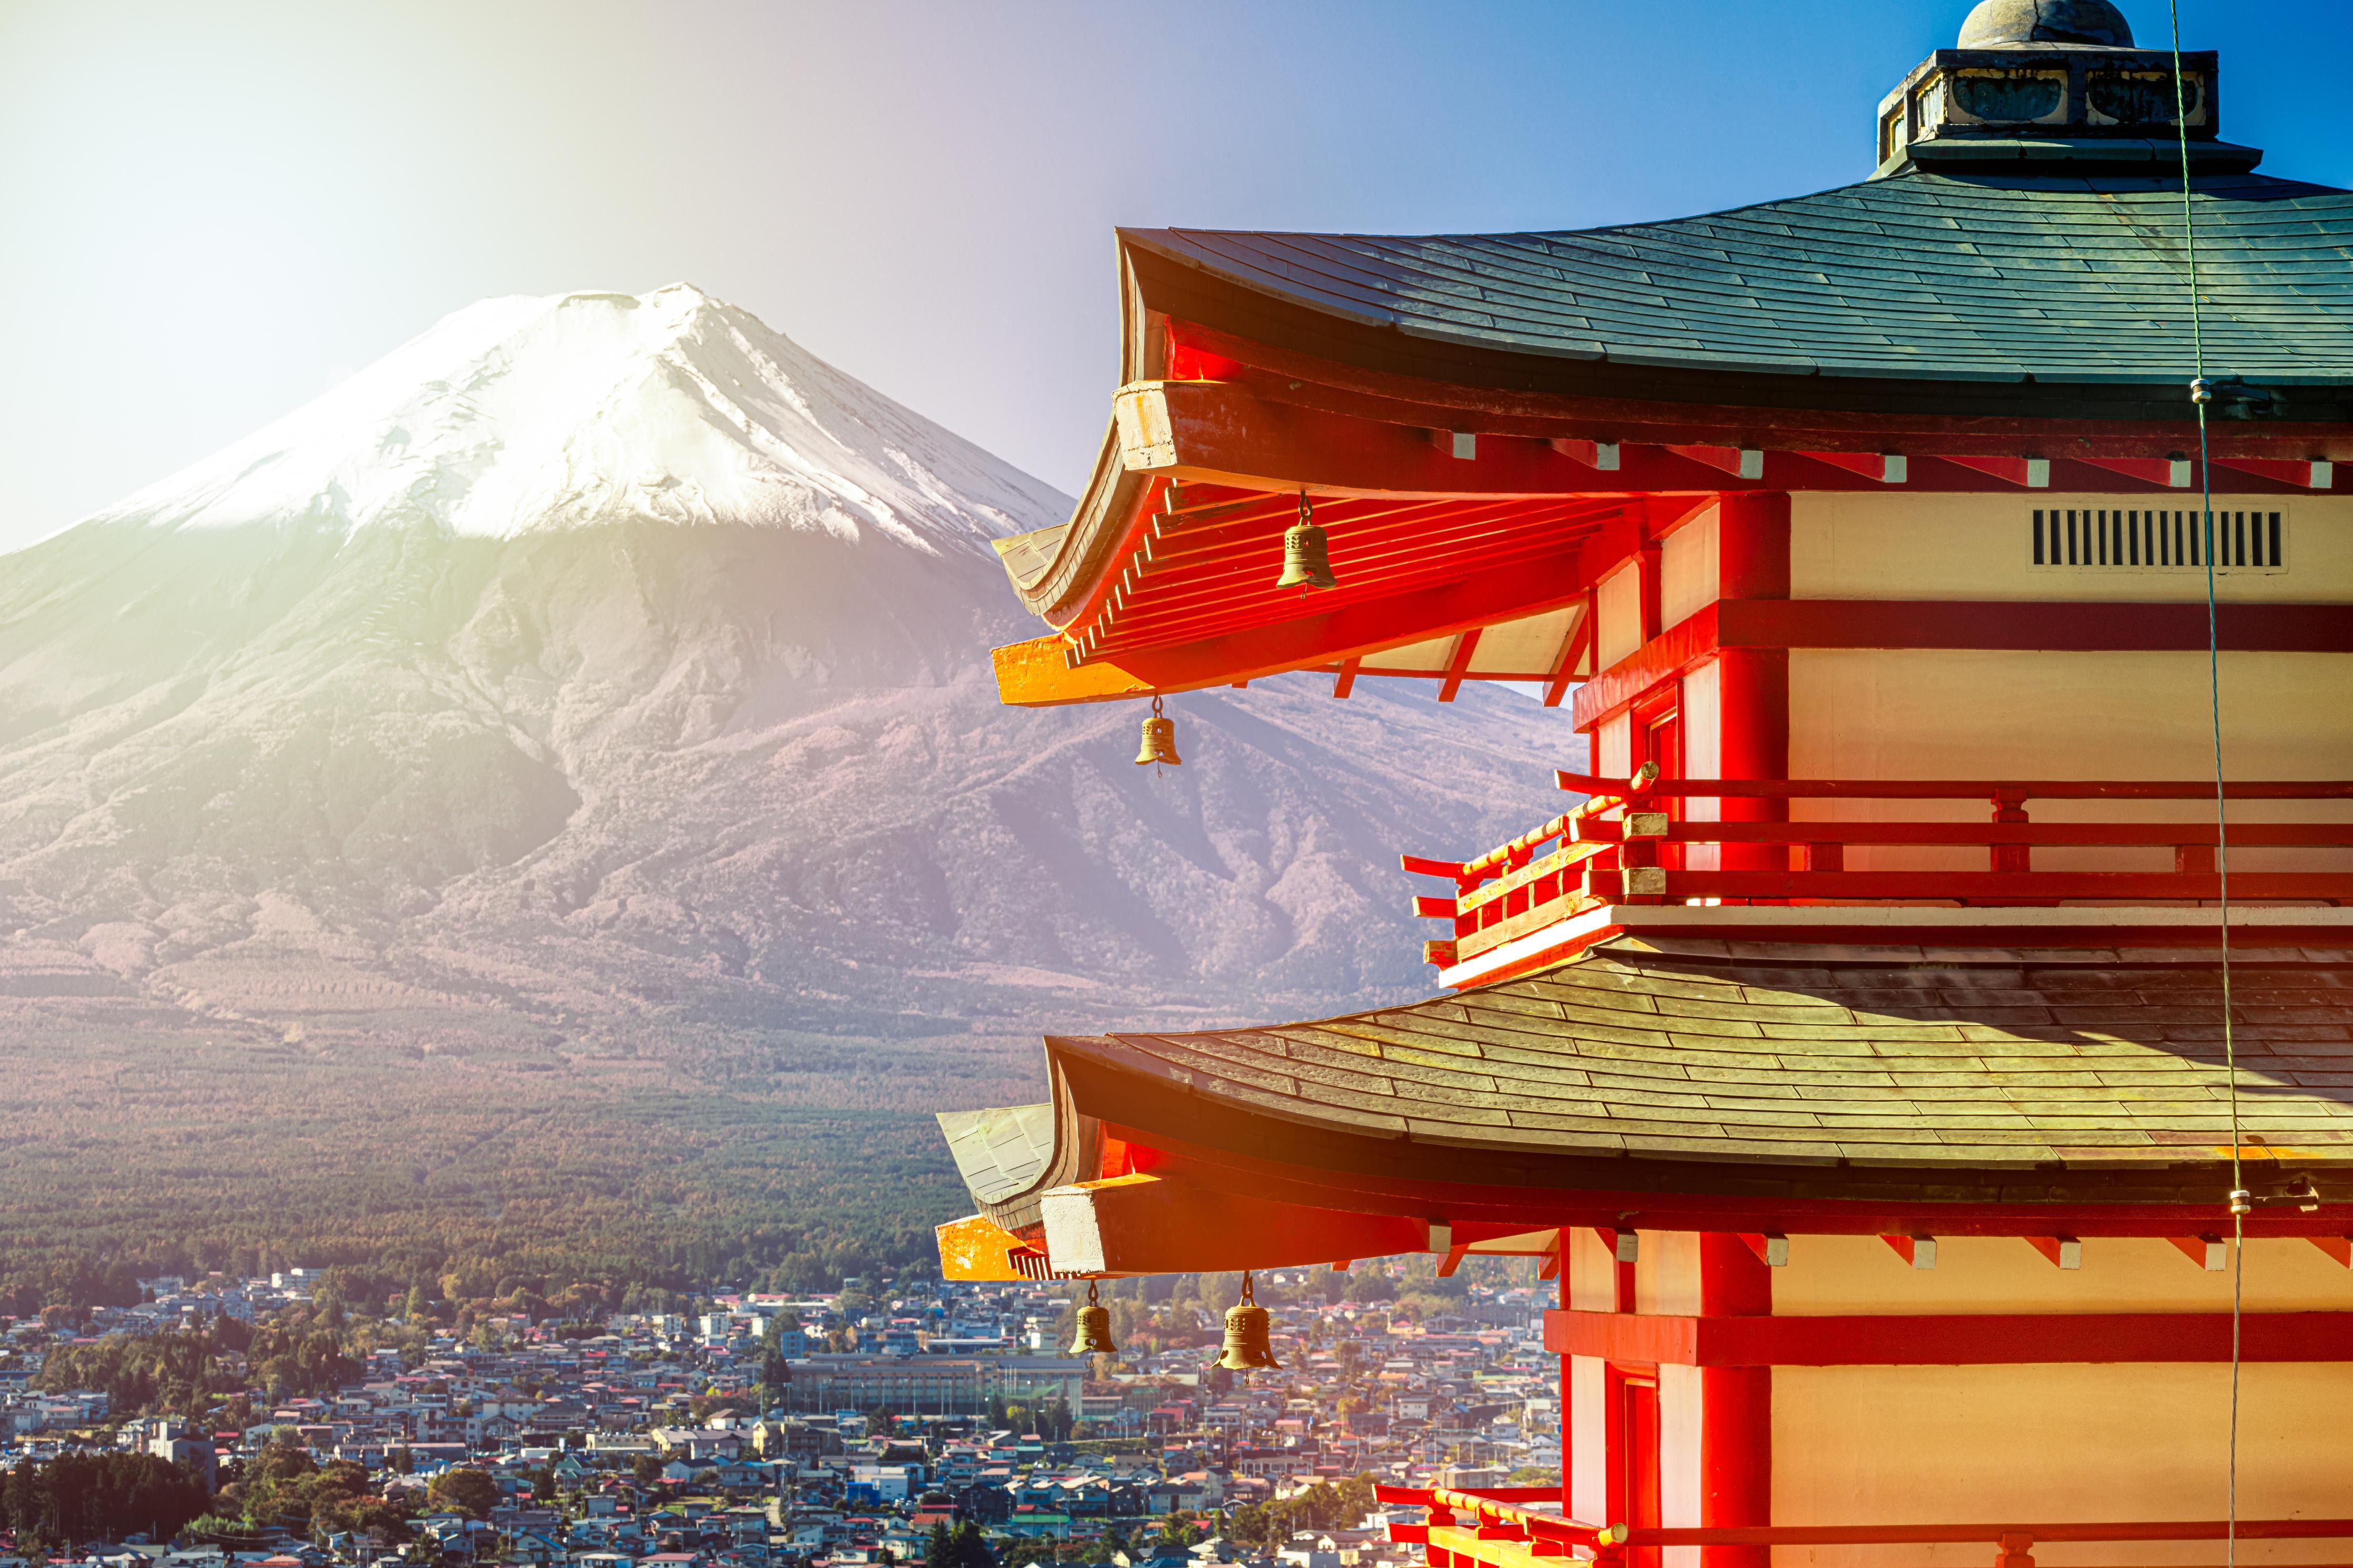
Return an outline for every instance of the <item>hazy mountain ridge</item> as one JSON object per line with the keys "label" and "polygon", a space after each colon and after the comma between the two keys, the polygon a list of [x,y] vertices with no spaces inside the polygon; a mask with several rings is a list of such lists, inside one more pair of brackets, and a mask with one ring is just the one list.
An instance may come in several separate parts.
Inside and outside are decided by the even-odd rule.
{"label": "hazy mountain ridge", "polygon": [[[1427,987],[1396,851],[1473,848],[1525,826],[1553,804],[1545,769],[1570,760],[1564,717],[1474,687],[1452,708],[1373,689],[1337,704],[1307,680],[1177,698],[1183,769],[1134,768],[1134,707],[1022,712],[996,704],[985,648],[1030,633],[983,542],[990,532],[1060,521],[1066,500],[804,354],[739,311],[679,289],[475,306],[261,436],[0,565],[0,992],[170,1028],[232,1024],[323,1049],[489,1054],[522,1067],[612,1069],[651,1051],[702,1077],[802,1094],[810,1070],[854,1082],[872,1069],[819,1043],[970,1037],[976,1076],[1002,1079],[1005,1042],[1045,1028],[1193,1023],[1335,1010]],[[512,431],[516,395],[568,379],[592,390]],[[542,509],[493,512],[481,485]]]}

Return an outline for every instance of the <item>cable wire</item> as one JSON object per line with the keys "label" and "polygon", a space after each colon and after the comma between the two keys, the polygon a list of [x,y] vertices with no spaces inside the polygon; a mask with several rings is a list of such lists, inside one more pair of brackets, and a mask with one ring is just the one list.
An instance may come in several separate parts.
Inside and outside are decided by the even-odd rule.
{"label": "cable wire", "polygon": [[2226,1568],[2236,1568],[2245,1218],[2251,1205],[2243,1180],[2238,1083],[2232,1012],[2226,788],[2220,694],[2215,527],[2209,457],[2208,410],[2212,393],[2205,376],[2201,305],[2184,83],[2182,77],[2178,0],[2169,0],[2170,35],[2194,368],[2189,395],[2197,417],[2208,627],[2210,721],[2216,790],[2220,977],[2230,1142],[2232,1244],[2232,1300],[2227,1467]]}

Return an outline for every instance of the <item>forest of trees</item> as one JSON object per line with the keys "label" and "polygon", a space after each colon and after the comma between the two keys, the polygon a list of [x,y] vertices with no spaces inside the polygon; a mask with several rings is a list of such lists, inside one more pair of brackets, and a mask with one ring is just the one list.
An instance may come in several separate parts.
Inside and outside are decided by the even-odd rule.
{"label": "forest of trees", "polygon": [[1294,1497],[1237,1508],[1225,1527],[1229,1537],[1271,1553],[1298,1531],[1328,1530],[1356,1525],[1376,1505],[1375,1481],[1367,1475],[1345,1481],[1319,1483]]}
{"label": "forest of trees", "polygon": [[85,1343],[59,1343],[48,1349],[36,1384],[46,1390],[93,1389],[106,1392],[117,1414],[195,1416],[248,1386],[258,1385],[273,1398],[323,1393],[357,1380],[362,1364],[352,1352],[373,1334],[348,1322],[331,1303],[281,1313],[272,1321],[251,1327],[233,1318],[217,1317],[206,1329],[108,1337]]}
{"label": "forest of trees", "polygon": [[[551,1303],[580,1286],[611,1307],[653,1306],[727,1282],[757,1289],[828,1289],[846,1275],[881,1276],[934,1257],[932,1226],[971,1207],[931,1116],[896,1110],[803,1110],[698,1084],[694,1092],[568,1098],[545,1082],[519,1086],[539,1099],[456,1106],[375,1100],[362,1117],[342,1103],[313,1103],[300,1084],[257,1077],[237,1050],[175,1038],[164,1055],[175,1068],[148,1111],[216,1115],[223,1094],[274,1135],[240,1150],[233,1182],[175,1140],[126,1138],[69,1160],[39,1124],[39,1106],[0,1103],[0,1138],[17,1156],[0,1191],[0,1316],[136,1303],[141,1278],[262,1275],[292,1265],[352,1270],[352,1301],[381,1313],[385,1297],[417,1289],[448,1301],[502,1298],[520,1280]],[[420,1135],[467,1152],[462,1166],[440,1158],[420,1177]]]}
{"label": "forest of trees", "polygon": [[332,1459],[322,1464],[287,1433],[273,1436],[237,1479],[222,1489],[210,1511],[190,1520],[186,1527],[190,1536],[234,1549],[251,1545],[261,1531],[280,1527],[300,1536],[344,1531],[378,1531],[396,1542],[410,1540],[412,1532],[406,1514],[376,1496],[364,1468],[350,1460]]}
{"label": "forest of trees", "polygon": [[142,1453],[113,1452],[84,1455],[68,1454],[45,1463],[26,1460],[8,1472],[0,1488],[0,1521],[16,1532],[20,1552],[37,1560],[73,1542],[142,1531],[165,1542],[206,1510],[212,1493],[201,1476],[164,1459]]}

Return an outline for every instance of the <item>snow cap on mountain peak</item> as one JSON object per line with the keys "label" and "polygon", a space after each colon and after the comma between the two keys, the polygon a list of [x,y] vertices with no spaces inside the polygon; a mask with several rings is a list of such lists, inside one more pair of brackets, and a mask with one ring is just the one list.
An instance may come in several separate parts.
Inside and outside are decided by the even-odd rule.
{"label": "snow cap on mountain peak", "polygon": [[462,309],[293,413],[219,453],[128,498],[92,519],[179,528],[306,521],[349,531],[379,524],[435,526],[461,535],[507,537],[534,530],[639,520],[790,527],[854,540],[874,534],[921,549],[980,547],[986,540],[1063,521],[1068,499],[816,358],[748,313],[681,282],[638,296],[605,292],[493,298]]}

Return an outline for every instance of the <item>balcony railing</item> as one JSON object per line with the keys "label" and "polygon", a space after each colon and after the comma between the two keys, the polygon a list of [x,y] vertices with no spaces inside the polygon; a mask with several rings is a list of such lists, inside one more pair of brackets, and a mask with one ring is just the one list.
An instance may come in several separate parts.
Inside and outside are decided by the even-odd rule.
{"label": "balcony railing", "polygon": [[[2282,1519],[2072,1522],[1686,1528],[1589,1524],[1525,1506],[1531,1502],[1559,1500],[1559,1489],[1522,1488],[1475,1492],[1377,1486],[1377,1499],[1384,1504],[1425,1507],[1425,1524],[1389,1526],[1392,1542],[1425,1545],[1431,1568],[1460,1568],[1471,1563],[1518,1568],[1525,1558],[1570,1557],[1608,1565],[1623,1565],[1631,1553],[1674,1546],[1893,1546],[1981,1543],[1994,1548],[1994,1568],[2035,1568],[2031,1550],[2039,1542],[2202,1542],[2353,1539],[2353,1520]],[[1514,1549],[1497,1552],[1487,1542],[1509,1543]]]}
{"label": "balcony railing", "polygon": [[[1405,870],[1453,882],[1452,895],[1417,897],[1414,913],[1452,922],[1452,938],[1426,944],[1430,961],[1446,966],[1609,903],[1852,904],[1877,902],[2042,907],[2081,901],[2137,904],[2214,901],[2222,892],[2215,858],[2221,837],[2214,820],[2033,821],[2029,807],[2035,801],[2213,802],[2212,784],[2138,781],[1663,780],[1649,765],[1627,781],[1558,773],[1559,786],[1588,795],[1582,805],[1526,835],[1461,863],[1403,856]],[[2233,900],[2334,904],[2353,900],[2353,870],[2282,870],[2249,866],[2231,872]],[[1989,807],[1984,821],[1787,820],[1793,801],[1969,801]],[[2353,848],[2353,821],[2230,822],[2227,843],[2231,850]],[[2093,870],[2034,866],[2036,849],[2126,849],[2171,848],[2172,870]],[[1981,848],[1985,869],[1850,869],[1849,850]],[[2231,783],[2223,792],[2232,802],[2353,802],[2353,782]],[[1689,803],[1704,801],[1738,820],[1694,820]]]}

